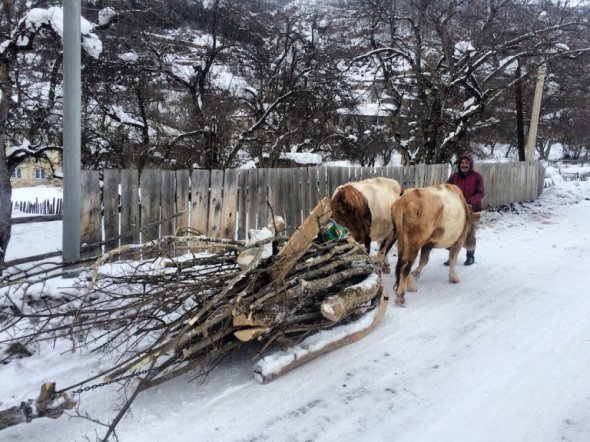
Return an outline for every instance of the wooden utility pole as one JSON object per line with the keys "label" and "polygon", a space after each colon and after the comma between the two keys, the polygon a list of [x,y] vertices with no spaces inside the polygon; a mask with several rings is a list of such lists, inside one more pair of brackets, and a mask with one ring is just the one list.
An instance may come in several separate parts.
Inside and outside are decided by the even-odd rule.
{"label": "wooden utility pole", "polygon": [[536,78],[536,83],[530,124],[526,148],[526,160],[530,161],[534,160],[534,156],[535,148],[541,104],[544,81],[546,73],[546,63],[544,62],[539,66]]}

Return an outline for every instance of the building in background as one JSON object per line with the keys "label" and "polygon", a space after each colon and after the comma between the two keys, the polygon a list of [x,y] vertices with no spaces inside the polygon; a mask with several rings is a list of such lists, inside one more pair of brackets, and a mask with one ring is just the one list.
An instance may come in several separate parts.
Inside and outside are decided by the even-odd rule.
{"label": "building in background", "polygon": [[11,184],[13,188],[20,187],[28,187],[38,185],[62,185],[62,180],[55,177],[61,175],[61,168],[62,164],[60,152],[47,152],[47,159],[41,159],[29,158],[22,163],[12,172],[11,179]]}

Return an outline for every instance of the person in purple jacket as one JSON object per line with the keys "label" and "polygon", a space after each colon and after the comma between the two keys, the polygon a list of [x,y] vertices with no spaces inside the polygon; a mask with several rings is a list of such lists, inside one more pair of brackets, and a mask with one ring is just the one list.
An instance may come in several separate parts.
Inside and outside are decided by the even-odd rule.
{"label": "person in purple jacket", "polygon": [[[473,212],[478,212],[482,210],[482,203],[484,196],[484,184],[482,176],[474,170],[474,163],[473,156],[469,153],[464,153],[459,158],[459,164],[458,171],[452,174],[446,183],[457,185],[461,190],[467,203]],[[474,250],[467,250],[467,258],[464,265],[468,266],[474,264]],[[448,265],[448,260],[445,264]],[[475,249],[475,241],[474,246]]]}

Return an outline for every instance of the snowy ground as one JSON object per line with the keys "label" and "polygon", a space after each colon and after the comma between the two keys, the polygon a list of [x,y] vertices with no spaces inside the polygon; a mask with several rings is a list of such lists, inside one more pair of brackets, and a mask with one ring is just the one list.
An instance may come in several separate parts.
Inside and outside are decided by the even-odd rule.
{"label": "snowy ground", "polygon": [[[475,266],[457,268],[462,281],[457,285],[447,282],[446,252],[434,251],[418,285],[418,292],[406,294],[407,308],[390,306],[381,324],[363,340],[313,360],[264,386],[254,381],[249,353],[237,355],[216,369],[203,383],[181,377],[141,394],[117,428],[120,442],[190,441],[430,441],[435,442],[478,441],[566,441],[590,441],[590,302],[588,294],[590,259],[590,182],[564,182],[555,178],[556,185],[546,190],[537,202],[515,206],[517,211],[488,213],[479,230]],[[41,382],[56,381],[60,389],[105,368],[106,362],[95,355],[71,354],[67,343],[58,343],[55,348],[44,346],[33,356],[0,367],[0,409],[19,404],[21,400],[36,397]],[[1,441],[93,441],[106,432],[106,428],[86,418],[62,416],[59,420],[39,419],[0,432]],[[61,245],[61,222],[14,226],[8,258],[59,249]],[[106,423],[113,418],[122,399],[115,385],[81,393],[79,412]],[[394,278],[386,276],[384,285],[391,289]],[[61,290],[70,283],[60,281],[53,290]]]}

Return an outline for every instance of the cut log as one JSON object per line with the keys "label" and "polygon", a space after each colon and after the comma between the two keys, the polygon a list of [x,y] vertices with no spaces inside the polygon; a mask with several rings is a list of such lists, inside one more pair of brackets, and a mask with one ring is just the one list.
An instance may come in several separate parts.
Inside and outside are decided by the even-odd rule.
{"label": "cut log", "polygon": [[262,358],[254,365],[254,377],[260,384],[266,384],[287,372],[323,354],[360,340],[373,330],[380,322],[386,311],[389,299],[388,292],[382,288],[378,303],[377,308],[367,313],[353,323],[322,331],[308,338],[298,345],[286,351],[282,351]]}
{"label": "cut log", "polygon": [[338,322],[344,317],[348,315],[362,305],[368,302],[375,297],[381,285],[381,281],[378,275],[373,273],[360,283],[347,287],[342,290],[337,294],[330,296],[323,301],[320,308],[323,317],[334,322]]}
{"label": "cut log", "polygon": [[41,386],[41,391],[36,401],[36,410],[34,410],[31,404],[32,400],[25,402],[21,402],[20,406],[14,406],[8,409],[0,410],[0,431],[6,428],[25,422],[29,422],[34,419],[45,417],[55,419],[61,416],[65,410],[74,409],[77,403],[69,398],[68,395],[63,393],[57,394],[55,390],[55,383],[46,383]]}
{"label": "cut log", "polygon": [[331,215],[331,208],[329,199],[325,196],[318,204],[298,228],[278,254],[277,260],[269,271],[269,273],[274,281],[278,281],[282,280],[305,253],[323,225],[327,222]]}
{"label": "cut log", "polygon": [[268,327],[253,327],[251,328],[238,330],[233,333],[235,337],[242,342],[247,342],[257,338],[270,330]]}
{"label": "cut log", "polygon": [[0,431],[6,428],[16,425],[20,423],[29,422],[32,418],[32,409],[30,405],[26,402],[22,402],[20,406],[14,406],[10,408],[4,410],[0,410]]}
{"label": "cut log", "polygon": [[39,417],[47,417],[55,419],[61,416],[66,409],[73,409],[78,404],[72,400],[65,394],[57,394],[55,388],[56,383],[44,383],[41,387],[40,395],[38,397],[36,401],[36,409]]}

